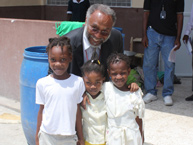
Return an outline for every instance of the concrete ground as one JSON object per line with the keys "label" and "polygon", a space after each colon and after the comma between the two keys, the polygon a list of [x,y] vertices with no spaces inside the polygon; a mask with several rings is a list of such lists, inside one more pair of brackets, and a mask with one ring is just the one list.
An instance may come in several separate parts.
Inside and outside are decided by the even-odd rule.
{"label": "concrete ground", "polygon": [[20,103],[17,101],[5,98],[5,97],[0,96],[0,133],[0,145],[27,145],[27,143],[22,129],[20,115]]}
{"label": "concrete ground", "polygon": [[[192,94],[191,87],[192,85],[191,78],[181,78],[182,84],[175,84],[175,91],[173,97],[174,105],[169,107],[164,105],[161,94],[162,87],[158,87],[158,100],[150,103],[146,104],[145,125],[144,129],[145,131],[145,145],[193,145],[193,102],[188,102],[184,100],[186,96],[190,96]],[[20,102],[13,100],[8,99],[4,97],[0,96],[0,145],[27,145],[27,143],[22,129],[20,117]]]}

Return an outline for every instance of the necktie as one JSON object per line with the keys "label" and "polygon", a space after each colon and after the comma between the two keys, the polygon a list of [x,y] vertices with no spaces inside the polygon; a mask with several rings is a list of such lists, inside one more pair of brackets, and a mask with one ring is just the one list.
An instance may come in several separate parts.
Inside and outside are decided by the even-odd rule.
{"label": "necktie", "polygon": [[96,51],[97,48],[93,48],[93,52],[91,58],[91,60],[98,60],[98,55]]}

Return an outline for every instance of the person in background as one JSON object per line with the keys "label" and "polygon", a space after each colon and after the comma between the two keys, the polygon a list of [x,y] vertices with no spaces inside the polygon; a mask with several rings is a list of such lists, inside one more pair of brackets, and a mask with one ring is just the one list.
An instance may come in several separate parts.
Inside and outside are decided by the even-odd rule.
{"label": "person in background", "polygon": [[67,21],[74,21],[83,22],[85,21],[87,9],[90,7],[90,3],[89,0],[69,0],[68,2],[67,17]]}
{"label": "person in background", "polygon": [[50,38],[49,43],[46,49],[48,56],[49,65],[53,72],[49,75],[38,80],[36,86],[36,104],[39,104],[40,106],[37,119],[36,142],[36,145],[76,145],[77,141],[76,130],[79,140],[79,145],[84,145],[84,140],[82,132],[82,117],[79,103],[80,104],[82,101],[82,96],[85,90],[83,79],[81,77],[71,74],[67,73],[68,66],[72,59],[72,51],[69,38],[64,37],[60,37],[58,38]]}
{"label": "person in background", "polygon": [[157,85],[157,67],[159,55],[159,52],[161,52],[164,63],[164,84],[162,94],[165,106],[169,106],[173,105],[172,95],[174,91],[173,83],[175,63],[168,61],[169,55],[173,47],[175,51],[179,49],[181,45],[180,40],[183,23],[184,0],[145,0],[144,3],[143,27],[143,36],[142,43],[145,48],[144,53],[143,69],[144,73],[144,83],[146,94],[143,98],[145,103],[150,103],[150,102],[158,99],[157,96],[156,83]]}
{"label": "person in background", "polygon": [[[187,24],[183,38],[184,43],[188,43],[187,42],[189,38],[189,36],[193,28],[193,4],[192,2],[192,7],[190,15],[189,22]],[[188,101],[193,101],[193,93],[192,95],[186,98],[185,100]],[[192,80],[192,92],[193,90],[193,78]],[[192,58],[192,69],[193,67],[193,56]]]}

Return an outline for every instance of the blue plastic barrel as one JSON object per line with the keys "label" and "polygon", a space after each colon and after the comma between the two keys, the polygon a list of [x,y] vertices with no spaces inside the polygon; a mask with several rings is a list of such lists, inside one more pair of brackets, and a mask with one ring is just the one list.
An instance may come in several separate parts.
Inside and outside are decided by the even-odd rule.
{"label": "blue plastic barrel", "polygon": [[123,29],[119,27],[112,27],[118,30],[122,33]]}
{"label": "blue plastic barrel", "polygon": [[112,27],[120,31],[122,35],[123,41],[123,52],[124,50],[124,44],[125,34],[121,32],[123,32],[123,29],[119,27]]}
{"label": "blue plastic barrel", "polygon": [[37,80],[41,78],[46,76],[48,71],[48,57],[46,53],[46,46],[36,46],[34,47],[30,47],[25,49],[24,52],[23,56],[24,56],[21,67],[20,74],[20,94],[21,114],[21,120],[24,133],[26,138],[29,145],[35,145],[35,138],[37,122],[37,116],[39,108],[39,105],[35,104],[35,89]]}

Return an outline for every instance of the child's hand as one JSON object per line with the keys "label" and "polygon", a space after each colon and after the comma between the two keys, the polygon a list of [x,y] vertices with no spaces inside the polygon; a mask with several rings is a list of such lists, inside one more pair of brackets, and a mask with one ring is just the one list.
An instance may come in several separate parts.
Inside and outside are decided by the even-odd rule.
{"label": "child's hand", "polygon": [[139,88],[138,84],[136,83],[131,83],[128,87],[130,90],[130,92],[134,92],[138,90]]}
{"label": "child's hand", "polygon": [[85,145],[85,144],[84,140],[78,140],[77,145]]}
{"label": "child's hand", "polygon": [[39,145],[39,138],[40,137],[36,136],[36,140],[34,141],[36,141],[36,145]]}
{"label": "child's hand", "polygon": [[91,105],[88,97],[86,93],[84,93],[83,96],[83,102],[82,100],[81,105],[86,111],[86,102],[90,105]]}

